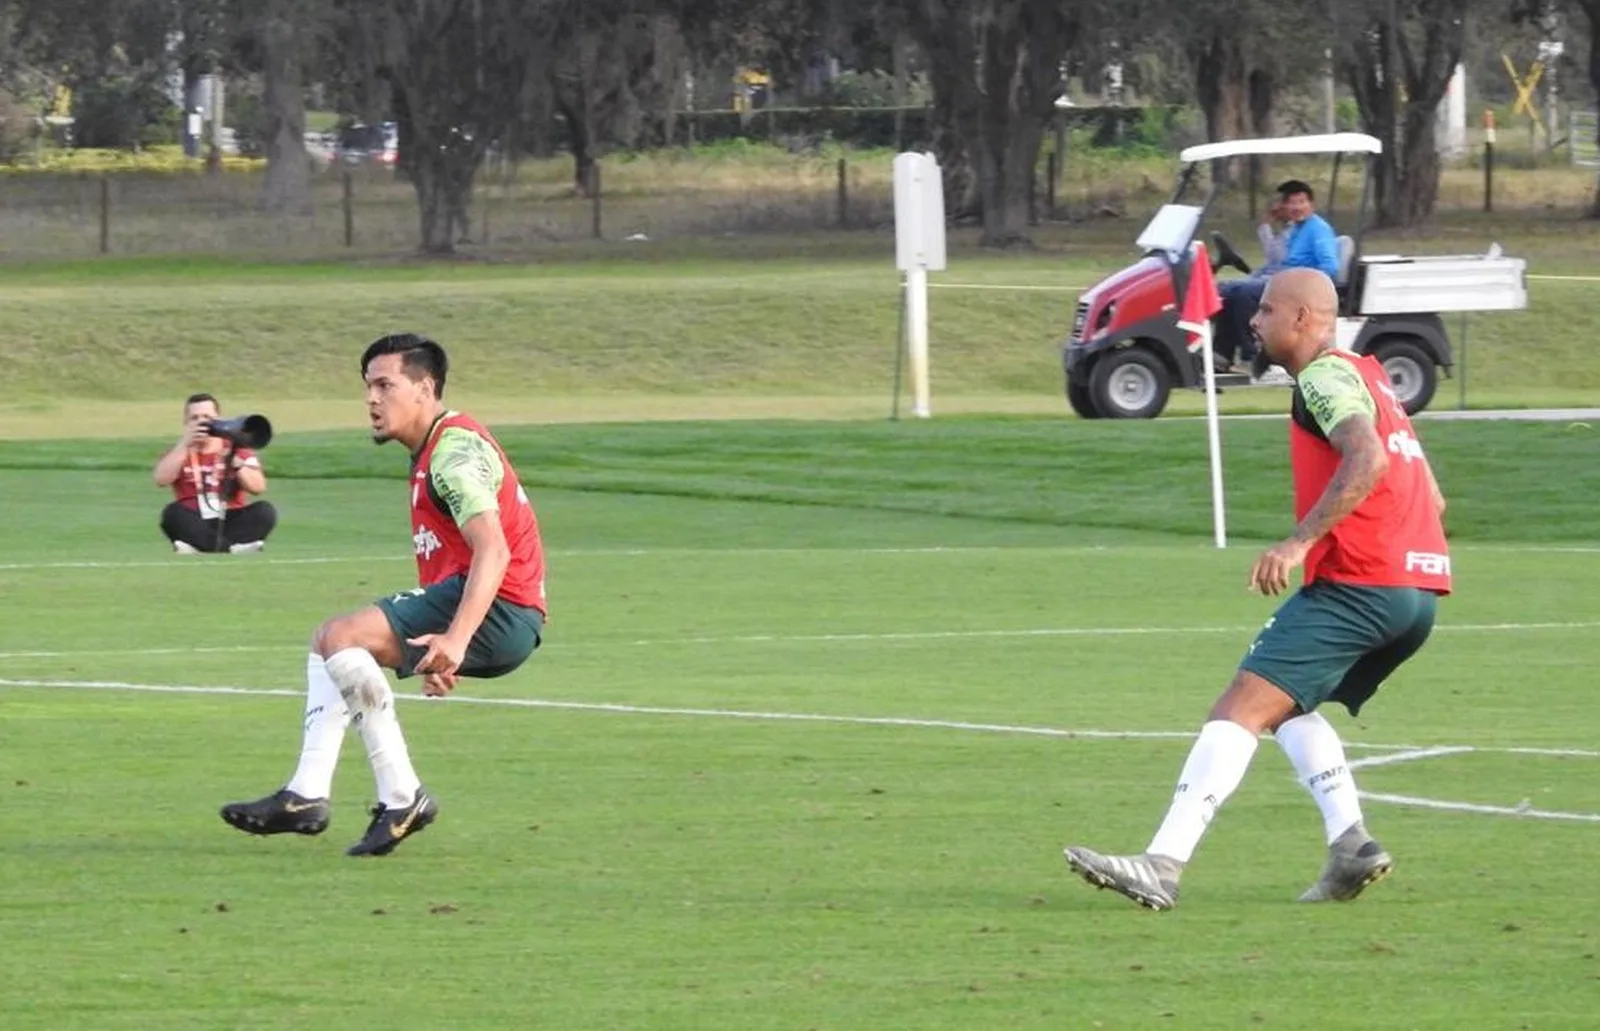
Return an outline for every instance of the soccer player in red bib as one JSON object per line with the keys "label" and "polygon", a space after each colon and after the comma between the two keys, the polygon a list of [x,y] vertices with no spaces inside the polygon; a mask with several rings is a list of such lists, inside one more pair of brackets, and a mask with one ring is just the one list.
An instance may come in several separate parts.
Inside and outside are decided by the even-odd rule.
{"label": "soccer player in red bib", "polygon": [[1316,710],[1325,702],[1339,702],[1354,715],[1392,673],[1423,646],[1433,627],[1438,598],[1451,590],[1450,560],[1441,519],[1445,504],[1424,451],[1379,362],[1333,347],[1338,301],[1333,283],[1320,270],[1292,269],[1273,276],[1252,325],[1269,357],[1295,377],[1290,435],[1297,526],[1290,537],[1262,553],[1250,572],[1249,587],[1272,596],[1287,590],[1294,569],[1304,566],[1304,585],[1281,606],[1252,643],[1229,687],[1215,703],[1186,761],[1169,811],[1144,854],[1107,856],[1076,845],[1065,850],[1068,865],[1093,885],[1114,890],[1153,910],[1169,910],[1177,904],[1179,878],[1217,810],[1240,784],[1263,733],[1272,733],[1322,812],[1330,855],[1319,879],[1300,901],[1351,900],[1391,870],[1392,858],[1368,833],[1339,735]]}
{"label": "soccer player in red bib", "polygon": [[294,775],[282,789],[260,800],[225,805],[220,814],[230,825],[253,834],[320,834],[329,824],[331,783],[347,725],[357,725],[377,782],[378,802],[364,837],[346,851],[351,855],[384,855],[437,819],[438,805],[415,774],[394,708],[394,696],[383,669],[392,669],[402,678],[421,674],[425,695],[447,695],[460,676],[498,677],[517,669],[540,644],[546,611],[543,550],[536,516],[508,458],[488,430],[468,416],[445,409],[442,399],[449,364],[440,344],[412,333],[381,337],[367,348],[361,363],[374,442],[398,441],[411,452],[410,519],[419,586],[323,623],[315,633],[307,665],[308,690],[301,758]]}

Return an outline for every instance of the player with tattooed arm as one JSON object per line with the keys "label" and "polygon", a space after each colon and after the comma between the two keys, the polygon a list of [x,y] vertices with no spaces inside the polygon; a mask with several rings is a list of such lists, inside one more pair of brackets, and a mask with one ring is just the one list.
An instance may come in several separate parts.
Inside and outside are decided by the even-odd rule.
{"label": "player with tattooed arm", "polygon": [[1291,535],[1259,556],[1248,576],[1251,589],[1273,596],[1288,589],[1294,569],[1304,566],[1304,584],[1284,602],[1250,646],[1230,684],[1215,703],[1185,763],[1167,815],[1143,854],[1107,856],[1076,845],[1065,850],[1069,867],[1098,887],[1112,889],[1153,910],[1168,910],[1177,904],[1179,879],[1216,811],[1240,785],[1263,733],[1272,733],[1322,812],[1329,855],[1321,876],[1300,901],[1350,900],[1391,871],[1392,858],[1368,833],[1342,743],[1332,725],[1316,711],[1324,702],[1339,702],[1354,716],[1391,674],[1422,647],[1432,631],[1438,599],[1451,590],[1451,565],[1441,520],[1445,504],[1423,449],[1379,362],[1334,348],[1337,296],[1332,281],[1318,269],[1290,269],[1273,276],[1251,325],[1270,358],[1296,377],[1289,440],[1297,523]]}

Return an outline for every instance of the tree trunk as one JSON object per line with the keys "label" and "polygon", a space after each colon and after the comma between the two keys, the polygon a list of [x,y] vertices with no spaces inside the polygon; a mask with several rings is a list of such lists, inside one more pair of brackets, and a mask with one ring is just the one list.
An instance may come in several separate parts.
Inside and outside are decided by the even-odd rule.
{"label": "tree trunk", "polygon": [[[1275,84],[1271,75],[1264,70],[1256,69],[1250,72],[1248,79],[1248,101],[1251,136],[1258,138],[1269,138],[1275,135],[1272,124],[1275,102]],[[1264,158],[1258,155],[1250,158],[1254,180],[1257,184],[1264,183],[1267,173],[1267,164]]]}
{"label": "tree trunk", "polygon": [[583,104],[581,95],[577,105],[558,100],[558,105],[565,117],[569,138],[569,146],[574,159],[574,190],[582,197],[590,199],[593,181],[592,172],[595,160],[591,135],[591,120],[577,108]]}
{"label": "tree trunk", "polygon": [[199,73],[186,64],[181,70],[183,81],[182,91],[183,101],[181,135],[187,146],[185,152],[185,157],[199,157],[204,154],[203,141],[204,130],[202,126],[201,135],[191,138],[189,134],[190,113],[199,107],[198,89]]}
{"label": "tree trunk", "polygon": [[454,245],[449,233],[437,163],[414,153],[411,162],[410,175],[418,200],[419,210],[420,248],[424,253],[437,254],[453,253]]}
{"label": "tree trunk", "polygon": [[970,150],[970,143],[976,136],[976,120],[967,97],[967,92],[957,70],[977,61],[969,35],[951,40],[938,51],[929,51],[929,60],[925,60],[933,102],[928,118],[929,148],[939,163],[946,210],[950,218],[960,220],[980,217],[982,210],[982,201],[978,187],[979,175],[974,165],[975,157]]}
{"label": "tree trunk", "polygon": [[1059,90],[1059,67],[1077,30],[1077,23],[1053,0],[970,0],[940,4],[913,3],[904,8],[909,30],[925,50],[937,110],[934,125],[953,137],[967,159],[963,163],[939,154],[947,173],[947,209],[958,197],[950,187],[951,165],[967,164],[975,174],[983,231],[980,242],[987,247],[1007,247],[1027,243],[1028,191],[1043,136]]}
{"label": "tree trunk", "polygon": [[1029,189],[1044,134],[1044,124],[1038,120],[1018,118],[1014,123],[999,127],[998,131],[986,127],[978,159],[982,202],[982,246],[1005,248],[1030,245],[1027,232]]}
{"label": "tree trunk", "polygon": [[419,223],[422,251],[429,254],[447,255],[455,253],[457,241],[468,242],[469,212],[473,183],[482,156],[474,150],[435,146],[418,149],[413,155],[411,174],[419,205]]}
{"label": "tree trunk", "polygon": [[288,0],[273,0],[264,14],[261,37],[263,57],[267,169],[264,190],[264,206],[271,211],[309,215],[312,210],[309,177],[309,161],[304,144],[305,117],[300,33]]}
{"label": "tree trunk", "polygon": [[1355,94],[1365,129],[1383,143],[1384,151],[1375,161],[1374,204],[1380,226],[1412,227],[1432,216],[1436,204],[1440,169],[1434,135],[1435,115],[1462,52],[1464,0],[1420,0],[1416,45],[1391,12],[1367,22],[1349,43],[1343,64]]}
{"label": "tree trunk", "polygon": [[1433,109],[1419,110],[1418,105],[1411,105],[1406,116],[1399,151],[1400,174],[1389,193],[1388,224],[1410,227],[1420,224],[1431,217],[1436,206],[1440,174]]}
{"label": "tree trunk", "polygon": [[[1590,31],[1589,65],[1588,69],[1590,81],[1596,97],[1600,97],[1600,0],[1583,0],[1581,7],[1588,19]],[[1600,173],[1597,173],[1596,189],[1589,214],[1590,218],[1600,219]],[[1597,136],[1596,143],[1600,146],[1600,127],[1597,127]]]}
{"label": "tree trunk", "polygon": [[[1196,54],[1197,95],[1205,118],[1208,140],[1215,141],[1244,138],[1248,133],[1250,100],[1248,71],[1241,41],[1232,33],[1220,33]],[[1231,185],[1236,175],[1232,160],[1213,161],[1213,181],[1219,188]]]}
{"label": "tree trunk", "polygon": [[549,39],[548,7],[519,0],[410,0],[403,4],[370,5],[359,12],[383,44],[375,74],[388,82],[400,130],[406,168],[418,200],[420,249],[427,254],[452,254],[458,242],[467,242],[473,184],[489,147],[512,136],[513,124],[542,40]]}

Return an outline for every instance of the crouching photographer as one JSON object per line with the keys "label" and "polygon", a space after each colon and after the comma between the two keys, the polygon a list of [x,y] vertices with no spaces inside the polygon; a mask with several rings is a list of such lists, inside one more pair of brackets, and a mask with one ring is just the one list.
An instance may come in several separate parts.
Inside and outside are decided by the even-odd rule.
{"label": "crouching photographer", "polygon": [[196,393],[184,402],[184,431],[175,445],[157,461],[153,471],[155,484],[172,489],[175,499],[161,513],[160,526],[176,553],[189,554],[204,552],[259,552],[276,524],[276,511],[268,501],[250,499],[265,492],[267,481],[257,452],[271,440],[270,422],[258,415],[222,420],[218,401],[208,393]]}

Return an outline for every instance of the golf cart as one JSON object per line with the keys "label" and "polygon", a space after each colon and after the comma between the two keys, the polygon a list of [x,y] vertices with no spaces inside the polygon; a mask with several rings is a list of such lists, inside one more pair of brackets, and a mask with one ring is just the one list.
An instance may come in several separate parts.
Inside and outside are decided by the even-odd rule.
{"label": "golf cart", "polygon": [[[1180,153],[1182,170],[1172,201],[1161,208],[1137,241],[1144,258],[1107,277],[1081,295],[1063,351],[1067,398],[1073,410],[1083,418],[1152,418],[1163,412],[1173,387],[1203,388],[1203,356],[1191,350],[1188,333],[1179,326],[1180,308],[1195,253],[1206,254],[1206,248],[1191,248],[1217,192],[1214,184],[1200,203],[1185,203],[1201,192],[1199,171],[1205,162],[1238,156],[1333,154],[1333,176],[1326,208],[1331,221],[1341,162],[1345,154],[1361,154],[1365,175],[1354,235],[1338,236],[1340,271],[1337,281],[1340,303],[1336,342],[1340,348],[1377,357],[1387,369],[1396,394],[1409,414],[1423,410],[1435,394],[1439,372],[1452,366],[1452,349],[1440,312],[1526,308],[1525,260],[1501,256],[1498,247],[1483,255],[1420,257],[1362,254],[1362,241],[1372,177],[1370,157],[1381,152],[1381,141],[1366,134],[1342,133],[1282,138],[1226,141],[1190,147]],[[1218,387],[1291,385],[1286,372],[1259,359],[1250,373],[1217,374]],[[1247,271],[1248,267],[1223,235],[1212,233],[1212,249],[1223,262]]]}

